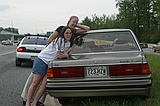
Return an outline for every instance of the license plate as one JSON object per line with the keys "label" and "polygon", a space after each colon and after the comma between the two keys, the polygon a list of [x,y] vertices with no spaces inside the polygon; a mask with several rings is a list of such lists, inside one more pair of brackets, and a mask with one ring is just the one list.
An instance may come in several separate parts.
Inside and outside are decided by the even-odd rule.
{"label": "license plate", "polygon": [[31,60],[34,60],[36,57],[37,56],[31,56]]}
{"label": "license plate", "polygon": [[106,66],[101,66],[97,67],[86,67],[87,75],[87,77],[94,77],[107,76],[107,70]]}

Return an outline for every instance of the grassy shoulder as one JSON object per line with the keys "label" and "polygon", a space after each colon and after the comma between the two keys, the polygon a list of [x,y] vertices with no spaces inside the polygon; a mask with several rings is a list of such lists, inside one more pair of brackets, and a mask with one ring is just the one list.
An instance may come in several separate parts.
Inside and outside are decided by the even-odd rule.
{"label": "grassy shoulder", "polygon": [[152,77],[153,83],[151,89],[151,93],[149,98],[144,98],[140,96],[128,96],[112,97],[104,97],[92,99],[88,99],[85,101],[81,101],[83,105],[81,106],[160,106],[160,56],[152,54],[146,54],[147,59],[151,70],[152,72]]}

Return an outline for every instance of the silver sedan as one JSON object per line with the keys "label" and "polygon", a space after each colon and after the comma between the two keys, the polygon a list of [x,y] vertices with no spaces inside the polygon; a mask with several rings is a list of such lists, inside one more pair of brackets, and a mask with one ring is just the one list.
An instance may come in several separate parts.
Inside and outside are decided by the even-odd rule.
{"label": "silver sedan", "polygon": [[107,96],[128,95],[136,95],[149,96],[152,83],[151,76],[151,72],[144,53],[143,52],[134,33],[129,29],[107,29],[103,30],[97,30],[89,31],[85,33],[78,35],[74,38],[74,43],[72,50],[68,59],[62,60],[51,61],[49,65],[48,72],[47,86],[46,87],[49,95],[59,99],[60,103],[65,104],[68,98],[75,97]]}

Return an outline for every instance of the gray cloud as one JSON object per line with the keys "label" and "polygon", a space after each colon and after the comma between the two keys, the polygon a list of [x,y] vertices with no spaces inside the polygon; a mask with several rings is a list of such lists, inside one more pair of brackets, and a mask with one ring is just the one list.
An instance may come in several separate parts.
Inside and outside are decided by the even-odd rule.
{"label": "gray cloud", "polygon": [[4,5],[0,4],[0,11],[4,11],[15,8],[14,6]]}

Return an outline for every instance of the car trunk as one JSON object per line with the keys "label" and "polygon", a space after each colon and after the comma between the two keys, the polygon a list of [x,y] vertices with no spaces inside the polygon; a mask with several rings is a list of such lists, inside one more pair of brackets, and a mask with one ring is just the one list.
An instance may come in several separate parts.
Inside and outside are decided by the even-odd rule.
{"label": "car trunk", "polygon": [[82,66],[89,66],[106,65],[110,65],[127,64],[142,64],[144,60],[143,61],[143,56],[141,52],[139,51],[131,51],[127,52],[118,52],[102,53],[98,53],[94,54],[90,53],[86,54],[75,54],[71,55],[69,59],[63,60],[56,60],[52,61],[49,65],[50,69],[52,67],[65,67]]}
{"label": "car trunk", "polygon": [[45,47],[45,45],[35,45],[37,46],[33,45],[23,45],[19,48],[24,48],[25,46],[25,52],[27,52],[31,53],[29,52],[34,53],[40,53],[42,49],[43,50]]}
{"label": "car trunk", "polygon": [[[134,51],[136,52],[123,52],[103,53],[99,53],[92,55],[93,54],[73,55],[77,57],[72,58],[71,57],[69,61],[68,59],[61,61],[63,60],[58,60],[54,61],[49,64],[48,72],[47,77],[48,75],[47,84],[47,90],[50,95],[55,97],[59,97],[90,96],[104,96],[109,95],[107,96],[114,95],[125,95],[129,94],[133,95],[138,94],[148,94],[151,84],[151,76],[149,68],[147,62],[144,58],[144,55],[140,52],[138,52]],[[137,93],[132,93],[136,91],[137,89]],[[115,89],[116,91],[118,93],[115,93]]]}
{"label": "car trunk", "polygon": [[134,51],[130,51],[128,52],[115,52],[105,53],[87,54],[77,54],[71,55],[69,59],[63,60],[55,60],[51,62],[50,62],[48,70],[48,77],[53,78],[69,78],[73,77],[78,78],[85,77],[83,78],[102,77],[112,77],[126,75],[135,75],[150,74],[150,72],[149,67],[145,58],[142,52]]}

